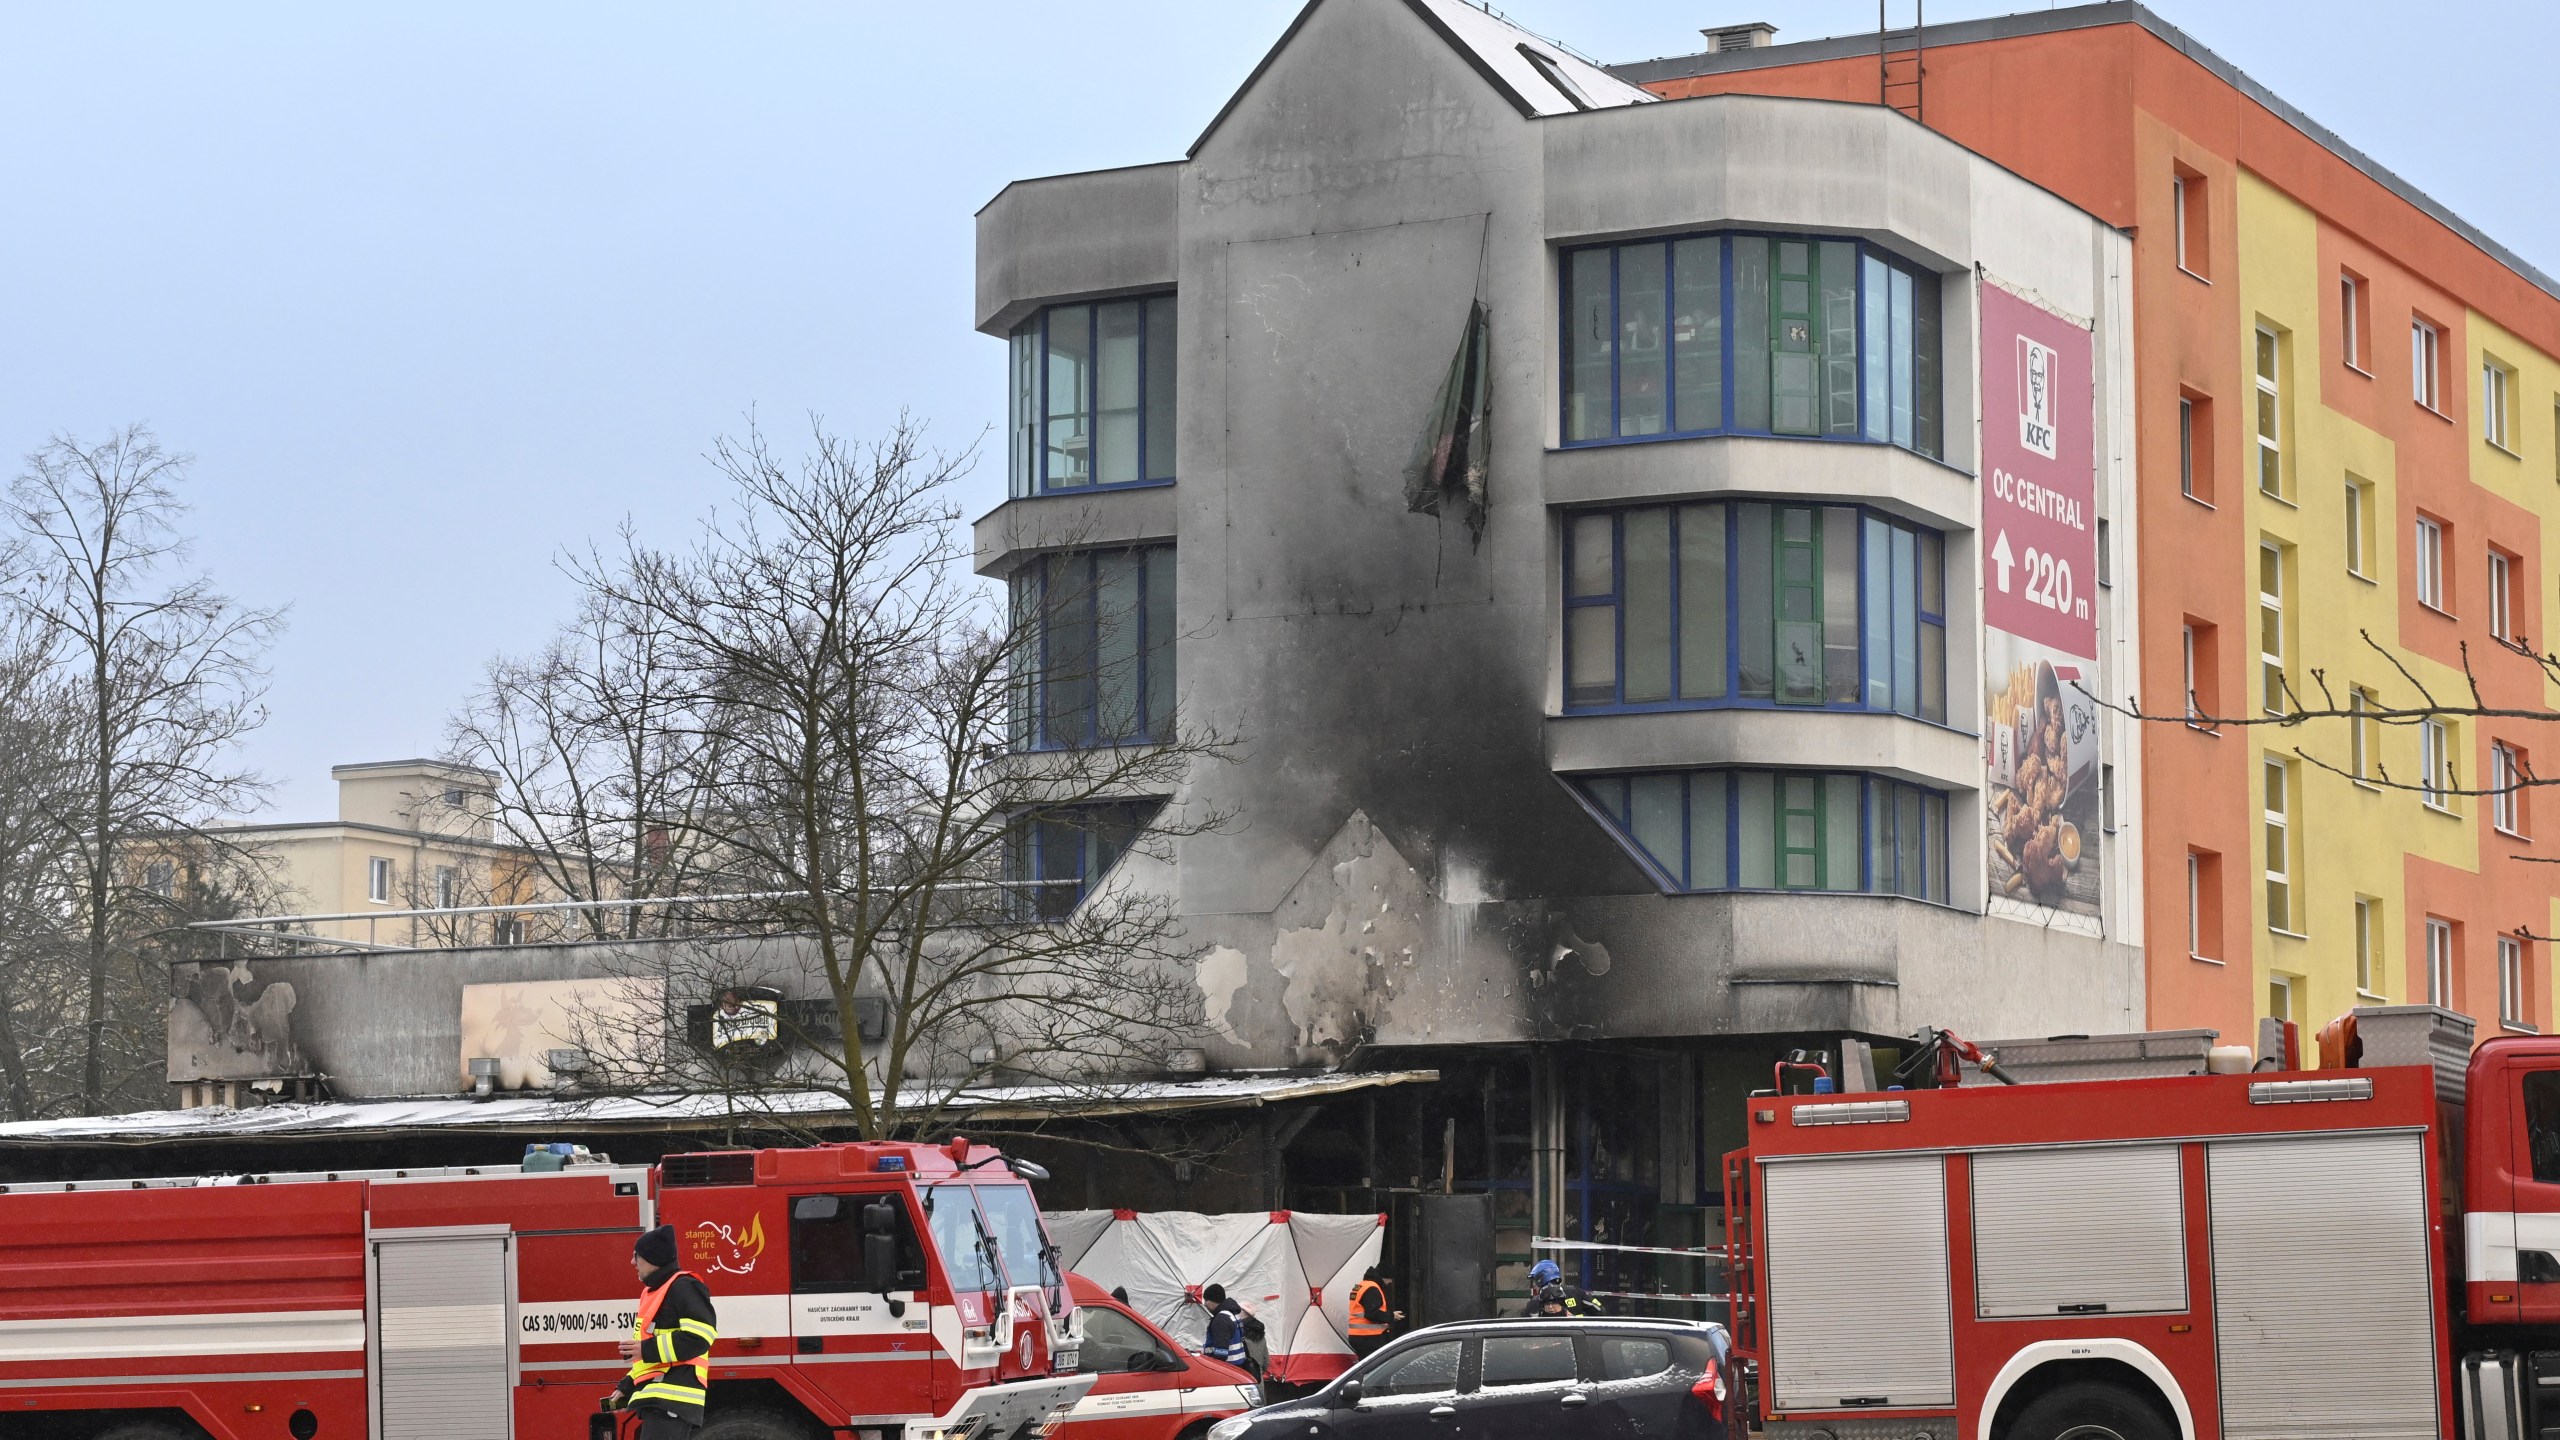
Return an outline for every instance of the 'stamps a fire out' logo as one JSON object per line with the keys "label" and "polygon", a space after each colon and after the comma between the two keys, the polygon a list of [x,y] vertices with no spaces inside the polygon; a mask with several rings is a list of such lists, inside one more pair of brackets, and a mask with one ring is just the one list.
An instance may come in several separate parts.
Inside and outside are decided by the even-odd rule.
{"label": "'stamps a fire out' logo", "polygon": [[753,1271],[767,1244],[761,1217],[758,1213],[741,1229],[710,1221],[698,1222],[686,1231],[689,1268],[705,1272],[744,1275]]}
{"label": "'stamps a fire out' logo", "polygon": [[2019,337],[2019,362],[2020,443],[2023,447],[2048,459],[2055,458],[2057,437],[2055,419],[2055,370],[2058,352],[2023,335]]}

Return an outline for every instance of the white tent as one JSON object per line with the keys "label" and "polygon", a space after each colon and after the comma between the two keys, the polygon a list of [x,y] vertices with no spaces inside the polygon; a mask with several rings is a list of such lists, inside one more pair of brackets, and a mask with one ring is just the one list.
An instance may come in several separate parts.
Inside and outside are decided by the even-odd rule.
{"label": "white tent", "polygon": [[1200,1300],[1202,1288],[1214,1282],[1264,1323],[1269,1351],[1266,1377],[1290,1383],[1315,1383],[1343,1373],[1353,1355],[1346,1332],[1350,1291],[1365,1269],[1379,1262],[1385,1216],[1301,1214],[1283,1211],[1218,1214],[1094,1210],[1050,1212],[1044,1218],[1066,1266],[1106,1289],[1124,1289],[1131,1307],[1187,1347],[1197,1350],[1205,1335],[1207,1312]]}

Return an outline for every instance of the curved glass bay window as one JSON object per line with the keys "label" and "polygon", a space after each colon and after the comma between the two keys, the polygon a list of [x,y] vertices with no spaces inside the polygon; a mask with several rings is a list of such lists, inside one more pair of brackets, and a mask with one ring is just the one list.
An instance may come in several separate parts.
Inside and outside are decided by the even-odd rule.
{"label": "curved glass bay window", "polygon": [[1169,545],[1118,550],[1068,552],[1044,556],[1015,571],[1010,580],[1016,643],[1011,730],[1016,746],[1050,749],[1160,741],[1168,734],[1174,702],[1174,551]]}
{"label": "curved glass bay window", "polygon": [[1872,775],[1792,770],[1703,769],[1588,777],[1573,782],[1609,821],[1620,837],[1670,888],[1682,891],[1771,890],[1870,893],[1949,902],[1948,800],[1941,792]]}
{"label": "curved glass bay window", "polygon": [[1163,803],[1158,800],[1056,806],[1016,815],[1006,832],[1001,876],[1013,899],[1009,909],[1018,920],[1047,922],[1066,918],[1129,850]]}
{"label": "curved glass bay window", "polygon": [[1169,482],[1173,479],[1176,353],[1174,296],[1164,295],[1137,299],[1047,307],[1011,334],[1008,421],[1010,495],[1016,498],[1113,486]]}
{"label": "curved glass bay window", "polygon": [[1565,517],[1565,707],[1571,711],[1773,705],[1895,712],[1945,723],[1945,542],[1941,533],[1858,507],[1748,502],[1703,502],[1575,512]]}
{"label": "curved glass bay window", "polygon": [[1568,445],[1718,433],[1770,434],[1894,444],[1935,458],[1943,455],[1940,277],[1854,240],[1736,234],[1582,247],[1564,253],[1563,442]]}

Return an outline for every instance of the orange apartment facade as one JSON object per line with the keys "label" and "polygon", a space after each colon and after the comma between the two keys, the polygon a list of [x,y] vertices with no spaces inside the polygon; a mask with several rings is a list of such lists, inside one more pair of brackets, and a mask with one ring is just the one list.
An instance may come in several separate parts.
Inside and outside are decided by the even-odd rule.
{"label": "orange apartment facade", "polygon": [[[2416,704],[2421,683],[2441,701],[2467,704],[2473,676],[2485,708],[2554,712],[2541,607],[2551,597],[2539,537],[2560,511],[2560,286],[2135,3],[2111,3],[1928,28],[1911,33],[1774,45],[1741,31],[1738,48],[1614,68],[1664,98],[1741,92],[1888,104],[2133,234],[2141,705],[2171,715],[2182,691],[2209,717]],[[2357,1003],[2438,1002],[2476,1017],[2479,1035],[2551,1028],[2558,846],[2537,829],[2531,776],[2548,727],[2527,715],[2388,724],[2338,717],[2293,725],[2142,726],[2148,1027],[2208,1026],[2241,1039],[2267,1014],[2313,1026]]]}

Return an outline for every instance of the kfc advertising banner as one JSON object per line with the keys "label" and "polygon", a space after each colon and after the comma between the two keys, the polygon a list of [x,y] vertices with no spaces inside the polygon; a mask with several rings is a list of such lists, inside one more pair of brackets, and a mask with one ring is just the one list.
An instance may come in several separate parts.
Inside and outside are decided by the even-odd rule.
{"label": "kfc advertising banner", "polygon": [[1987,852],[1992,908],[2012,915],[2097,917],[2100,912],[2101,773],[2096,661],[2099,654],[2092,331],[1985,280],[1981,290],[1982,522],[1986,753],[1991,776]]}

